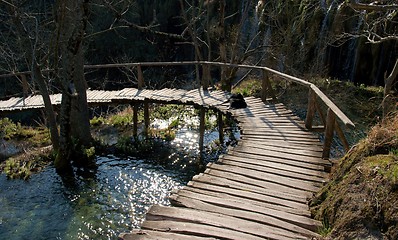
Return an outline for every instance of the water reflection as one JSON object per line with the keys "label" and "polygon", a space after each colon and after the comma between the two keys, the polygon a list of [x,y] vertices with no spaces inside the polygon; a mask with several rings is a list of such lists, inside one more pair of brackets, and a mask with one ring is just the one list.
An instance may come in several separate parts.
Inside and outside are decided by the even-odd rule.
{"label": "water reflection", "polygon": [[35,175],[27,182],[16,180],[8,181],[4,175],[0,175],[0,203],[1,207],[0,216],[0,239],[115,239],[119,233],[139,226],[149,206],[153,204],[169,205],[167,198],[171,190],[185,184],[187,176],[178,171],[154,165],[143,160],[129,159],[121,159],[114,156],[104,156],[97,159],[98,167],[96,178],[89,179],[85,178],[77,178],[74,186],[64,184],[53,168],[49,168],[39,174]]}
{"label": "water reflection", "polygon": [[[53,167],[49,167],[39,174],[34,174],[28,181],[16,180],[7,181],[5,174],[0,174],[0,239],[116,239],[119,233],[128,231],[139,226],[143,220],[149,207],[154,204],[169,205],[168,197],[172,189],[179,188],[187,183],[198,171],[198,131],[186,126],[181,128],[176,134],[175,140],[165,144],[146,159],[137,159],[130,157],[119,157],[111,155],[97,157],[96,161],[98,168],[89,176],[76,174],[73,179],[60,178]],[[218,130],[206,131],[205,140],[206,145],[218,138]],[[213,152],[207,148],[207,162],[221,152]],[[227,136],[225,141],[231,141]]]}

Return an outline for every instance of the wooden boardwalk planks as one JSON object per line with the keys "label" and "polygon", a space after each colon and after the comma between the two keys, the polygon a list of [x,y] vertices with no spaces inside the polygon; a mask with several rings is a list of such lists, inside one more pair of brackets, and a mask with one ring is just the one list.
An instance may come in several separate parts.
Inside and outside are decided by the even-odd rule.
{"label": "wooden boardwalk planks", "polygon": [[[87,95],[89,104],[126,103],[149,101],[149,102],[189,104],[215,109],[233,116],[238,122],[241,129],[241,138],[237,146],[232,148],[215,163],[208,164],[205,172],[197,175],[183,188],[175,191],[170,197],[172,207],[153,206],[148,212],[147,216],[140,229],[121,234],[120,238],[127,240],[134,239],[302,239],[318,238],[317,230],[322,224],[312,219],[307,203],[308,199],[328,177],[324,170],[330,163],[322,158],[322,146],[317,137],[306,129],[303,122],[282,104],[265,104],[259,99],[251,97],[246,98],[248,107],[244,109],[229,109],[229,104],[225,102],[231,94],[220,91],[207,92],[202,89],[186,90],[168,88],[157,90],[127,88],[119,91],[88,91]],[[0,111],[9,112],[44,107],[40,96],[34,96],[27,98],[13,98],[6,101],[0,101]],[[61,95],[51,95],[52,104],[60,105]]]}

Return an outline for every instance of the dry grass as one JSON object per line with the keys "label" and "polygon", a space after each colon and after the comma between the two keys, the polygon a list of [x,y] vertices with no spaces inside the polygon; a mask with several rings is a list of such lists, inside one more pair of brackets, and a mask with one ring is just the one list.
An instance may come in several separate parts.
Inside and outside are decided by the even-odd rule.
{"label": "dry grass", "polygon": [[384,154],[388,153],[393,152],[398,148],[398,111],[389,116],[380,123],[374,126],[369,132],[368,137],[366,141],[371,151],[376,154],[379,153]]}

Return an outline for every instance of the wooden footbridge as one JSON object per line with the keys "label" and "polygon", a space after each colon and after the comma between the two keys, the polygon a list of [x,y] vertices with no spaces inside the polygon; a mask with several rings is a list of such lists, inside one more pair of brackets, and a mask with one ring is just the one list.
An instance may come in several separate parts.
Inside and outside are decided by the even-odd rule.
{"label": "wooden footbridge", "polygon": [[[326,171],[330,166],[329,157],[331,141],[335,132],[341,138],[346,150],[348,146],[340,125],[355,126],[316,86],[303,80],[286,75],[267,68],[241,65],[234,65],[234,67],[253,68],[308,86],[309,92],[307,117],[303,122],[282,104],[264,101],[271,90],[268,77],[263,78],[263,99],[251,97],[245,98],[248,108],[232,110],[226,102],[230,94],[225,92],[199,89],[190,90],[172,89],[151,90],[139,88],[128,88],[117,91],[88,91],[87,96],[89,104],[110,104],[129,103],[137,107],[137,103],[161,103],[190,104],[201,108],[201,125],[203,126],[205,109],[213,109],[232,116],[238,121],[241,132],[241,138],[237,146],[231,149],[216,162],[208,164],[205,172],[195,176],[185,187],[174,191],[170,197],[172,206],[151,206],[140,229],[119,235],[123,239],[251,239],[315,239],[319,237],[317,230],[322,227],[322,223],[311,218],[307,200],[328,180]],[[39,95],[26,98],[14,98],[0,102],[0,111],[4,112],[45,107]],[[320,127],[311,126],[316,110],[324,125]],[[318,137],[310,131],[325,131],[325,140],[322,145]],[[53,105],[60,104],[61,95],[51,95]],[[322,113],[320,103],[327,107],[327,115]],[[201,65],[211,64],[204,62],[194,62]],[[225,66],[221,63],[210,63],[214,65]],[[144,64],[130,64],[134,66],[141,66]],[[146,109],[144,115],[149,116]]]}

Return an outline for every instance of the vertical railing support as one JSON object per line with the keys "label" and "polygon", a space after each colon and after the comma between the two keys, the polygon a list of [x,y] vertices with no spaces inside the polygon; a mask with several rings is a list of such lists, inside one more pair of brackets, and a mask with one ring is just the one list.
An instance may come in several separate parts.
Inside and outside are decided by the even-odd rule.
{"label": "vertical railing support", "polygon": [[337,121],[335,123],[335,129],[338,136],[343,146],[345,152],[348,152],[350,147],[349,148],[349,144],[345,136],[343,131]]}
{"label": "vertical railing support", "polygon": [[329,108],[327,112],[326,123],[325,130],[324,143],[322,157],[324,159],[329,159],[331,146],[333,139],[334,135],[334,131],[336,122],[336,116],[334,112]]}
{"label": "vertical railing support", "polygon": [[150,100],[146,99],[144,101],[144,132],[145,138],[148,138],[149,128],[150,121],[149,110],[149,101]]}
{"label": "vertical railing support", "polygon": [[205,115],[206,111],[204,107],[201,107],[200,110],[200,118],[199,135],[199,151],[201,161],[202,159],[202,155],[204,148],[204,142],[205,124]]}
{"label": "vertical railing support", "polygon": [[326,119],[322,110],[318,102],[316,100],[315,102],[316,110],[321,120],[323,125],[326,125]]}
{"label": "vertical railing support", "polygon": [[223,123],[223,115],[221,111],[219,111],[218,114],[217,119],[218,125],[219,137],[219,141],[221,145],[223,144],[224,140]]}
{"label": "vertical railing support", "polygon": [[264,103],[267,99],[268,94],[271,96],[274,101],[276,101],[276,95],[273,89],[270,81],[269,78],[268,72],[265,70],[263,70],[262,87],[261,97]]}
{"label": "vertical railing support", "polygon": [[144,79],[142,70],[141,65],[137,65],[137,69],[138,81],[138,89],[141,90],[144,86]]}
{"label": "vertical railing support", "polygon": [[22,83],[23,92],[23,96],[24,106],[25,104],[25,99],[28,95],[29,89],[29,87],[26,75],[25,74],[21,74],[23,75],[20,75]]}
{"label": "vertical railing support", "polygon": [[133,136],[136,137],[137,137],[138,133],[138,103],[134,103],[133,106]]}
{"label": "vertical railing support", "polygon": [[195,75],[198,86],[199,84],[198,88],[202,87],[201,86],[200,72],[200,68],[198,64],[199,63],[195,64],[195,71],[196,75]]}
{"label": "vertical railing support", "polygon": [[313,119],[315,115],[316,105],[316,94],[310,87],[309,89],[308,98],[307,115],[306,113],[305,125],[307,129],[312,129]]}
{"label": "vertical railing support", "polygon": [[211,78],[210,65],[206,64],[202,64],[202,87],[205,91],[206,90],[208,89]]}

